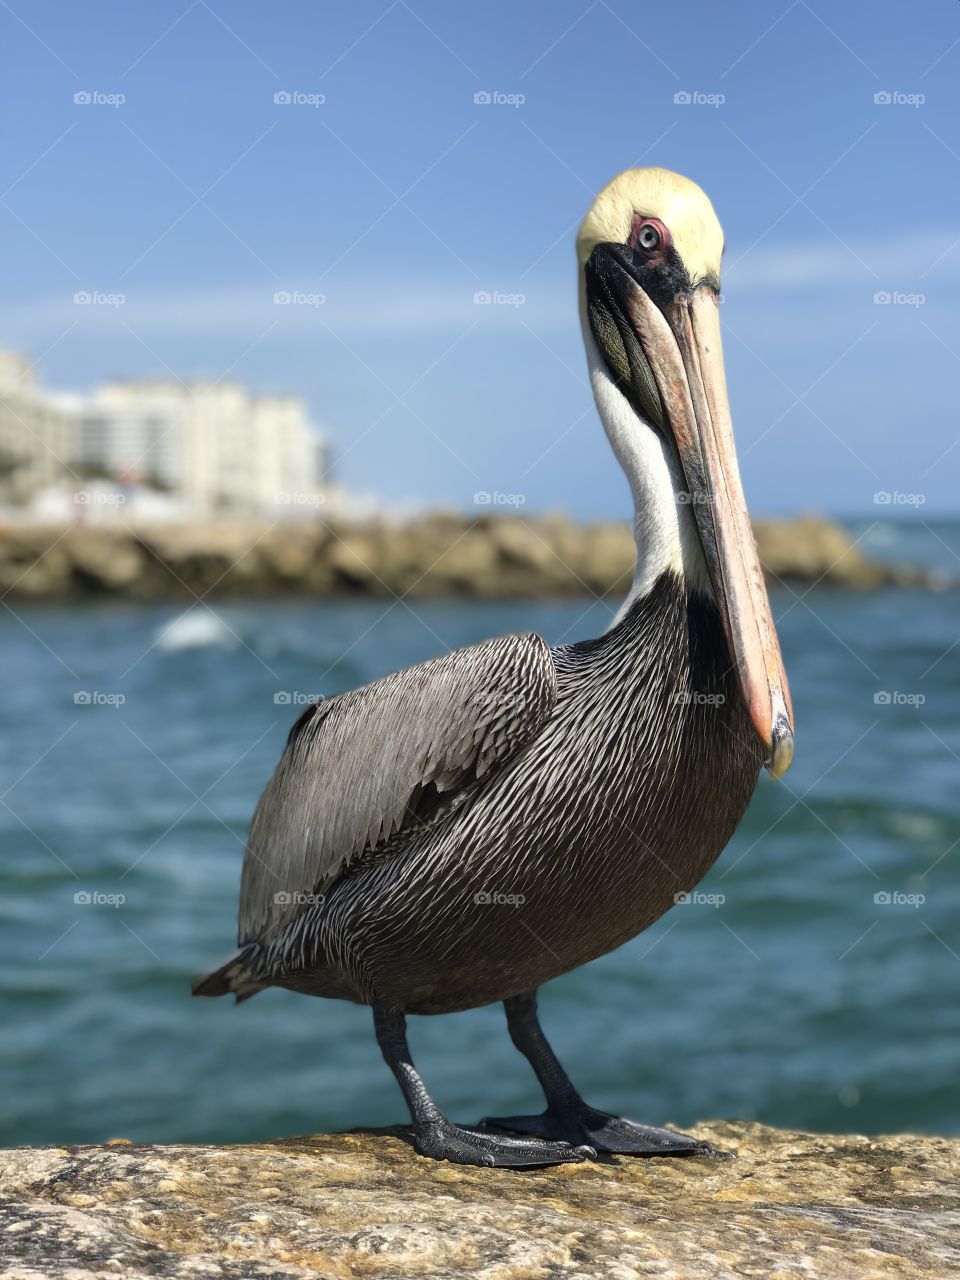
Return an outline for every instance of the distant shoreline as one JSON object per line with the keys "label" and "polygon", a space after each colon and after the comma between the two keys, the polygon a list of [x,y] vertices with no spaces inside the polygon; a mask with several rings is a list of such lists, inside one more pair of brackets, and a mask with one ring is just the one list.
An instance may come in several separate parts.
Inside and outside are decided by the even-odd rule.
{"label": "distant shoreline", "polygon": [[[462,515],[437,513],[406,520],[249,522],[201,522],[129,526],[125,524],[15,525],[0,527],[0,593],[20,602],[113,599],[149,601],[270,597],[553,598],[623,596],[630,586],[634,554],[632,535],[626,522],[576,524],[561,516]],[[887,586],[942,587],[952,585],[941,574],[912,566],[883,564],[866,556],[843,526],[819,516],[755,521],[754,530],[768,582],[867,590]]]}

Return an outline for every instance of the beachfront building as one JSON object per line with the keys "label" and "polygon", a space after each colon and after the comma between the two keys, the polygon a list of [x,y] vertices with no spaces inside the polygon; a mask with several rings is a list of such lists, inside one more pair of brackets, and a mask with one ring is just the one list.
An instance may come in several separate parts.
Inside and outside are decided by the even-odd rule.
{"label": "beachfront building", "polygon": [[98,389],[78,404],[75,424],[77,465],[83,475],[142,482],[157,489],[177,490],[180,470],[180,424],[183,396],[175,383],[145,381],[140,383],[111,383]]}
{"label": "beachfront building", "polygon": [[127,381],[108,384],[89,397],[78,416],[79,455],[87,471],[97,470],[128,484],[141,484],[166,491],[183,505],[184,515],[253,517],[305,513],[323,504],[324,476],[317,473],[317,436],[308,419],[304,402],[293,396],[253,396],[241,384],[230,382]]}
{"label": "beachfront building", "polygon": [[[326,440],[312,427],[304,401],[294,396],[254,396],[242,384],[227,381],[129,380],[106,383],[87,395],[50,393],[38,385],[32,360],[18,353],[0,351],[0,514],[8,519],[52,518],[77,506],[93,506],[91,486],[97,486],[96,511],[80,513],[86,518],[114,515],[122,505],[124,517],[183,519],[303,517],[316,513],[329,502],[342,500],[329,486]],[[121,496],[113,503],[100,491],[105,485]]]}
{"label": "beachfront building", "polygon": [[28,502],[34,493],[62,482],[69,476],[69,467],[73,453],[73,429],[69,406],[62,400],[48,394],[38,385],[34,363],[27,357],[14,351],[0,351],[0,501],[17,505]]}

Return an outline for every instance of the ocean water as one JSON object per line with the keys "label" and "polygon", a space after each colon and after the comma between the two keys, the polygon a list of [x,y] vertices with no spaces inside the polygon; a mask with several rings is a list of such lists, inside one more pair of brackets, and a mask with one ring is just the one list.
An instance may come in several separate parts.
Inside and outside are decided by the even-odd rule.
{"label": "ocean water", "polygon": [[[449,648],[508,630],[535,628],[552,642],[596,635],[608,623],[609,609],[592,601],[510,603],[321,601],[196,606],[17,607],[0,611],[4,668],[0,889],[0,1143],[84,1142],[120,1136],[137,1141],[236,1141],[405,1120],[402,1100],[377,1051],[367,1009],[270,990],[244,1005],[189,999],[189,982],[231,952],[244,830],[303,696],[332,693]],[[707,1117],[742,1117],[815,1130],[960,1132],[957,1056],[960,1043],[960,592],[884,591],[860,596],[817,589],[779,590],[773,598],[798,714],[797,761],[783,782],[763,778],[740,830],[692,903],[681,905],[625,948],[551,984],[542,993],[543,1023],[572,1076],[592,1103],[646,1122],[683,1125]],[[413,1053],[440,1102],[455,1119],[540,1108],[530,1069],[510,1045],[499,1006],[411,1023]],[[960,525],[858,526],[874,553],[960,570]]]}

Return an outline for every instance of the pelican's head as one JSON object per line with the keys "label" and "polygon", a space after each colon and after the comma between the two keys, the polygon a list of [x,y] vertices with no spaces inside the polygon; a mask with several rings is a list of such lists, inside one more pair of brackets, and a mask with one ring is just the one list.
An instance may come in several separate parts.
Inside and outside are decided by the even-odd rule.
{"label": "pelican's head", "polygon": [[718,310],[723,233],[708,197],[695,183],[666,169],[648,168],[624,171],[603,189],[581,225],[577,243],[581,288],[581,312],[589,351],[594,351],[591,372],[600,412],[637,495],[653,492],[638,472],[655,465],[671,478],[670,501],[686,510],[670,512],[677,525],[688,522],[700,547],[747,708],[773,774],[779,777],[790,766],[793,750],[792,709],[779,646],[739,476],[724,374]]}

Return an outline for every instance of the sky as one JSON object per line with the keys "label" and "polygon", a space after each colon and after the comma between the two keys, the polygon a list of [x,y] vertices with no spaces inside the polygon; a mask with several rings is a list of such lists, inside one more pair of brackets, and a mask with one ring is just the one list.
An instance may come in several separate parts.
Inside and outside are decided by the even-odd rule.
{"label": "sky", "polygon": [[216,377],[303,396],[329,436],[338,481],[394,503],[473,507],[476,492],[510,495],[529,511],[566,510],[583,519],[623,518],[628,494],[592,407],[577,316],[574,232],[597,190],[623,167],[652,163],[688,174],[710,194],[726,233],[722,314],[730,396],[745,486],[755,514],[822,511],[848,515],[957,512],[960,235],[960,3],[933,0],[912,11],[885,0],[640,4],[619,0],[455,4],[438,0],[154,0],[150,3],[0,0],[0,98],[7,123],[0,172],[4,293],[0,343],[36,357],[44,386],[81,391],[114,377]]}

